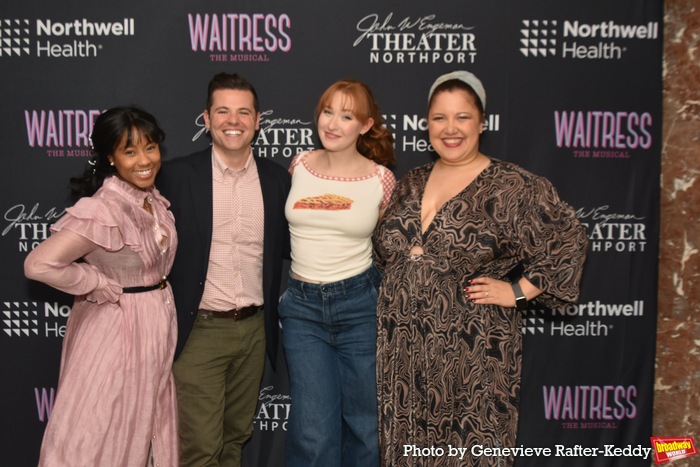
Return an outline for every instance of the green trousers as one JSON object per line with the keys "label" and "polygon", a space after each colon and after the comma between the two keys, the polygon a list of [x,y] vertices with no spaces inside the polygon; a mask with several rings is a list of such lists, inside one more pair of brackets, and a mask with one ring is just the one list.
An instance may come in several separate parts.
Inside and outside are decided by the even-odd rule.
{"label": "green trousers", "polygon": [[185,467],[240,467],[242,447],[252,434],[253,422],[264,368],[265,352],[264,314],[261,310],[253,316],[239,321],[223,318],[205,318],[198,316],[183,351],[173,366],[179,409],[179,430],[181,445],[181,466]]}

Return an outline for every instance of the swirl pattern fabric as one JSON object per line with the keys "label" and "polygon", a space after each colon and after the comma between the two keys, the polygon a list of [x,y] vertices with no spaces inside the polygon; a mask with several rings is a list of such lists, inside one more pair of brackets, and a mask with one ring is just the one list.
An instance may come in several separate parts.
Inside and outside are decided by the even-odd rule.
{"label": "swirl pattern fabric", "polygon": [[[415,465],[512,465],[513,458],[484,457],[465,459],[447,456],[405,456],[405,445],[420,448],[470,448],[477,444],[495,448],[514,446],[517,432],[522,349],[521,314],[514,309],[470,303],[462,290],[471,278],[485,276],[502,279],[520,262],[525,277],[545,292],[537,299],[547,306],[576,301],[587,243],[586,235],[572,208],[559,199],[556,191],[548,181],[512,164],[492,159],[491,164],[470,184],[441,208],[424,233],[421,228],[421,198],[433,164],[413,169],[399,182],[374,238],[375,259],[383,274],[378,306],[377,376],[380,425],[380,450],[384,466]],[[410,255],[413,246],[422,247],[423,255]]]}

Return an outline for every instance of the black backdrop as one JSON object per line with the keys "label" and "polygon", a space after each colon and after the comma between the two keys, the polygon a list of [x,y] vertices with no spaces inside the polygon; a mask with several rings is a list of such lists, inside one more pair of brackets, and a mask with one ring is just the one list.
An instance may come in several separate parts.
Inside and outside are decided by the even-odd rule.
{"label": "black backdrop", "polygon": [[[3,266],[0,272],[0,359],[2,418],[0,465],[34,466],[57,379],[62,337],[72,298],[24,279],[21,266],[28,251],[48,235],[48,227],[66,208],[66,179],[81,172],[89,154],[88,134],[95,116],[104,108],[134,103],[155,114],[166,131],[165,158],[187,154],[208,145],[201,117],[209,78],[218,71],[241,72],[256,85],[264,118],[255,151],[285,166],[296,152],[317,146],[311,115],[321,91],[343,76],[362,79],[372,87],[397,141],[397,176],[431,159],[424,115],[429,85],[440,73],[466,68],[480,76],[488,92],[488,131],[484,133],[482,149],[487,155],[512,161],[551,179],[564,199],[576,208],[589,233],[590,247],[579,306],[553,310],[537,310],[524,317],[525,361],[519,445],[555,449],[550,457],[522,456],[519,466],[561,466],[555,446],[600,448],[599,454],[566,458],[569,465],[649,465],[636,455],[606,456],[605,447],[650,446],[655,337],[661,136],[662,1],[643,0],[602,1],[502,0],[483,2],[450,0],[426,1],[284,2],[280,0],[172,2],[9,1],[0,4],[0,136],[1,140],[0,211],[4,213],[0,241]],[[267,369],[253,439],[245,451],[246,465],[281,466],[287,415],[291,406],[284,366],[275,373]]]}

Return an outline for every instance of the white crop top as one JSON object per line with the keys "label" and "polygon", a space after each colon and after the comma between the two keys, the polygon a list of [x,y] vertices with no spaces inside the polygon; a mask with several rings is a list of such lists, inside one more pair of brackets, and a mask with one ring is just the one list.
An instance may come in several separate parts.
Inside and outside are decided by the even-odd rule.
{"label": "white crop top", "polygon": [[375,172],[364,177],[350,178],[324,176],[314,171],[306,163],[307,151],[294,157],[289,169],[292,174],[292,185],[285,207],[285,212],[290,228],[292,262],[291,269],[295,275],[317,282],[334,282],[352,277],[368,269],[372,262],[372,248],[371,237],[378,220],[380,208],[386,207],[396,182],[393,173],[385,167],[375,163]]}

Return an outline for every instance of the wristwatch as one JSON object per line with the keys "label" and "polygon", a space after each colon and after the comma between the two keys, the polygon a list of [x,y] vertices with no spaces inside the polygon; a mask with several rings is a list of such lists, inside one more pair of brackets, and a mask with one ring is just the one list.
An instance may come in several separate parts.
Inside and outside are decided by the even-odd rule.
{"label": "wristwatch", "polygon": [[528,301],[521,288],[517,280],[511,284],[515,296],[516,310],[525,310],[527,307]]}

